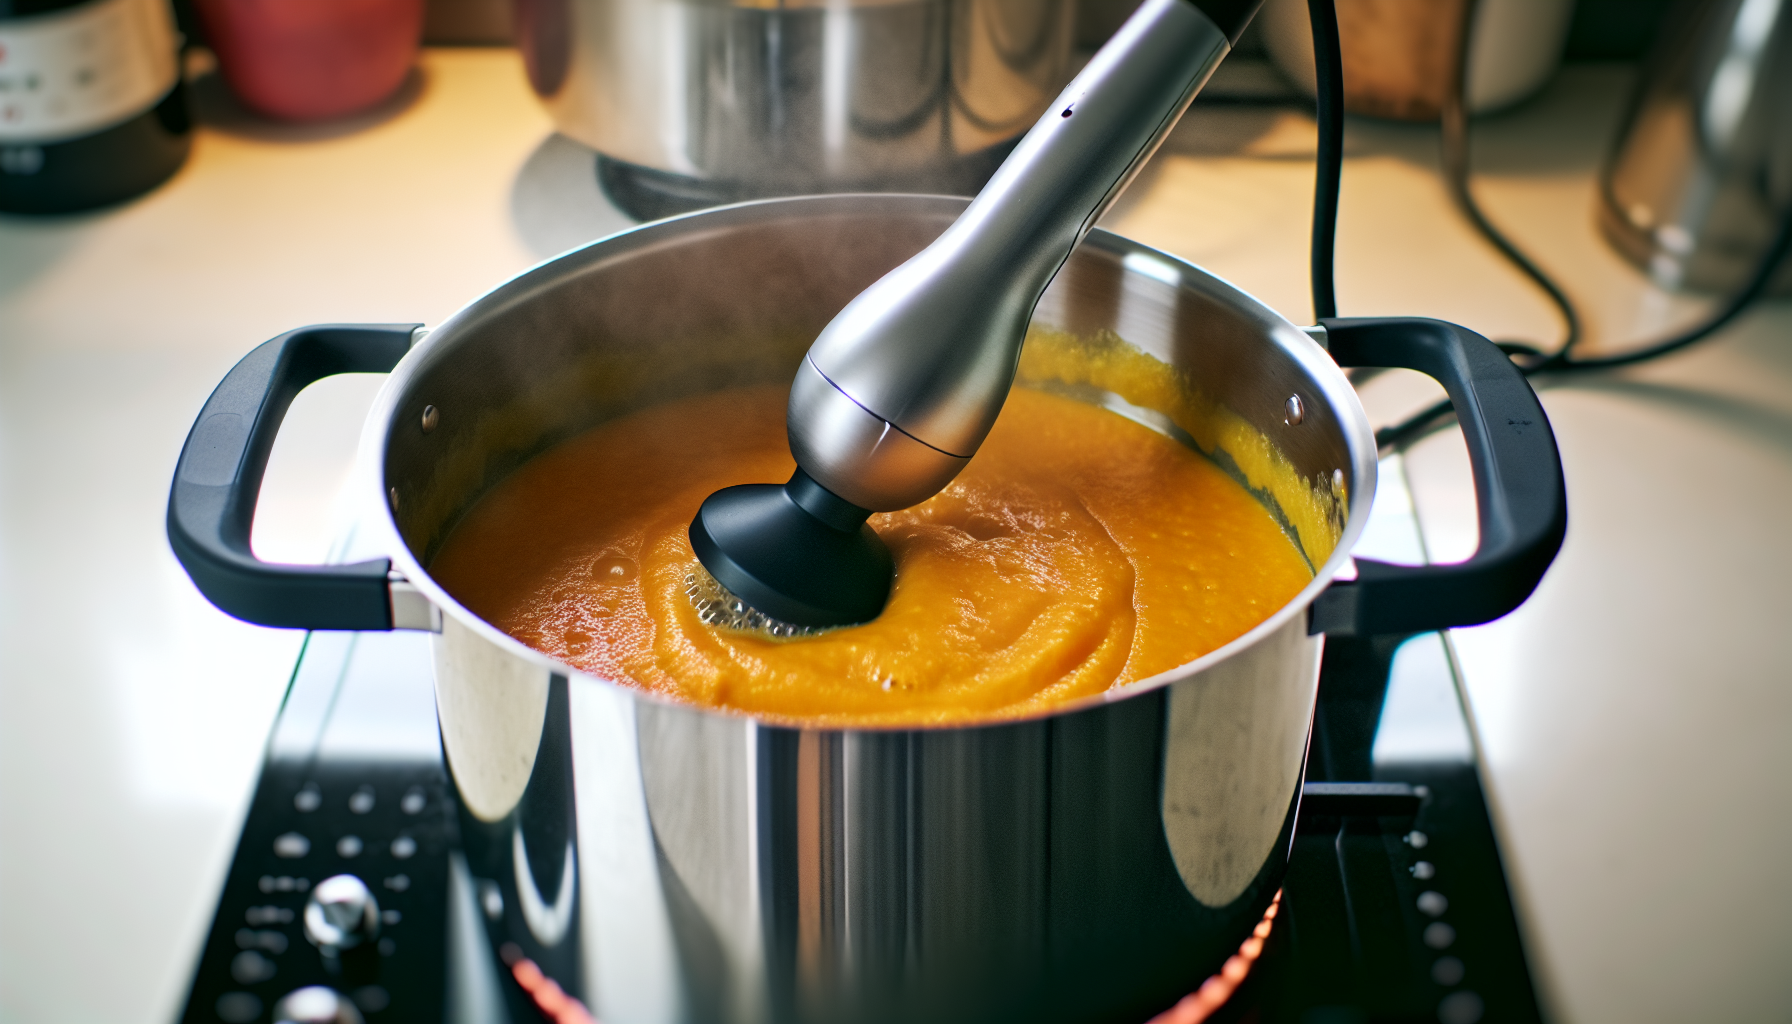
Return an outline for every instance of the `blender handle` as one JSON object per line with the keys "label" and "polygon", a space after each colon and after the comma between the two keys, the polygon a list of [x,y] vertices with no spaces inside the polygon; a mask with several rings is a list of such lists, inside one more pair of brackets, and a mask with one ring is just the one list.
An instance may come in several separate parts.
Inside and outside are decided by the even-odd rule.
{"label": "blender handle", "polygon": [[1455,408],[1468,449],[1476,494],[1480,539],[1475,555],[1462,563],[1421,566],[1400,566],[1358,559],[1356,580],[1334,582],[1311,607],[1310,632],[1339,636],[1418,633],[1487,622],[1509,613],[1530,596],[1562,545],[1567,521],[1565,482],[1553,432],[1536,393],[1508,356],[1483,336],[1455,324],[1424,318],[1321,318],[1331,355],[1340,366],[1402,367],[1426,373],[1443,384]]}
{"label": "blender handle", "polygon": [[338,373],[389,373],[409,349],[421,324],[390,325],[318,325],[288,332],[257,347],[233,367],[209,398],[189,434],[179,458],[169,500],[167,531],[176,557],[206,599],[230,615],[258,625],[305,629],[388,630],[394,628],[387,558],[342,565],[293,565],[262,562],[251,552],[250,535],[256,503],[274,439],[295,395],[310,383]]}

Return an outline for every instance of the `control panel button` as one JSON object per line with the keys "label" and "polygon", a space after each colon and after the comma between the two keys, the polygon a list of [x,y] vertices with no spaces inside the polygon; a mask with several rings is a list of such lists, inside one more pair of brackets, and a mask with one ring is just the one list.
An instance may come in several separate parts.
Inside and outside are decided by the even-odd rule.
{"label": "control panel button", "polygon": [[295,990],[277,1003],[272,1016],[276,1024],[364,1024],[363,1017],[350,1000],[330,988],[319,986],[311,986]]}
{"label": "control panel button", "polygon": [[272,960],[253,950],[245,950],[232,958],[230,970],[232,976],[239,984],[252,985],[271,979],[276,974],[276,965]]}
{"label": "control panel button", "polygon": [[359,855],[364,848],[364,843],[359,837],[351,834],[343,836],[337,841],[336,850],[339,856],[345,859],[351,859]]}
{"label": "control panel button", "polygon": [[258,927],[268,924],[290,924],[294,918],[294,913],[291,908],[268,905],[269,906],[250,906],[245,912],[245,920],[251,927]]}
{"label": "control panel button", "polygon": [[423,789],[418,786],[412,786],[405,793],[401,799],[400,806],[401,811],[408,815],[418,815],[425,809],[427,799]]}
{"label": "control panel button", "polygon": [[1466,972],[1465,965],[1459,958],[1447,956],[1439,959],[1433,964],[1432,973],[1433,980],[1438,984],[1447,987],[1456,985],[1462,981]]}
{"label": "control panel button", "polygon": [[480,904],[488,920],[497,921],[504,915],[504,900],[499,886],[491,880],[481,880],[478,887]]}
{"label": "control panel button", "polygon": [[1469,991],[1458,991],[1447,996],[1439,1003],[1437,1016],[1441,1024],[1477,1024],[1482,1020],[1485,1010],[1485,1003],[1476,993]]}
{"label": "control panel button", "polygon": [[307,938],[325,952],[330,953],[353,948],[376,937],[380,926],[380,911],[375,897],[360,879],[352,875],[343,874],[330,877],[317,884],[307,901],[304,913],[304,928]]}
{"label": "control panel button", "polygon": [[415,840],[408,836],[399,836],[392,841],[389,848],[392,857],[399,860],[410,859],[417,851],[417,845]]}
{"label": "control panel button", "polygon": [[390,994],[382,987],[378,985],[367,985],[356,990],[354,994],[354,1001],[361,1009],[369,1013],[377,1013],[390,1005],[391,999]]}
{"label": "control panel button", "polygon": [[217,999],[214,1008],[219,1019],[227,1024],[250,1024],[261,1016],[263,1004],[259,998],[249,992],[230,992],[222,995]]}
{"label": "control panel button", "polygon": [[321,806],[322,796],[319,787],[314,783],[308,783],[295,794],[293,802],[295,809],[302,813],[308,813],[316,810]]}
{"label": "control panel button", "polygon": [[277,955],[285,952],[288,945],[287,937],[283,932],[272,930],[259,931],[251,928],[240,928],[235,934],[235,940],[238,947],[247,950],[261,949]]}
{"label": "control panel button", "polygon": [[310,849],[310,840],[305,836],[296,832],[288,832],[276,837],[273,843],[273,851],[277,857],[288,859],[296,859],[305,857]]}
{"label": "control panel button", "polygon": [[374,808],[376,801],[374,789],[368,785],[361,785],[349,798],[348,805],[351,812],[358,815],[370,813]]}

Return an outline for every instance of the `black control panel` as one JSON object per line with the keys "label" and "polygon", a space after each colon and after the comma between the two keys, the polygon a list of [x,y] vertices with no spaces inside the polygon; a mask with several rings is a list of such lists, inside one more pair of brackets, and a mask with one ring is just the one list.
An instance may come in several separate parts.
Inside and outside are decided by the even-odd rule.
{"label": "black control panel", "polygon": [[267,752],[182,1015],[182,1024],[259,1024],[283,1019],[373,1024],[382,1021],[443,1021],[453,996],[446,984],[455,905],[450,892],[459,821],[436,726],[430,637],[426,634],[313,633],[308,638],[268,743]]}
{"label": "black control panel", "polygon": [[[183,1024],[251,1024],[272,1020],[275,1007],[293,991],[320,985],[350,1000],[366,1022],[443,1020],[449,855],[455,844],[455,814],[441,763],[269,763],[264,768],[183,1015]],[[331,921],[307,929],[306,913],[326,879],[344,875],[358,878],[375,904],[371,916],[378,926],[345,938],[346,949],[318,941],[317,931],[330,931]]]}

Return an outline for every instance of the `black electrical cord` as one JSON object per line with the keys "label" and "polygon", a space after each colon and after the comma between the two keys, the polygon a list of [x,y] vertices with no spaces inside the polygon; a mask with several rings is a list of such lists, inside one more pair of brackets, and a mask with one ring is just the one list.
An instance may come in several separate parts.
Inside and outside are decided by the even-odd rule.
{"label": "black electrical cord", "polygon": [[[1465,9],[1455,71],[1445,91],[1441,120],[1442,160],[1446,182],[1457,205],[1479,234],[1550,298],[1564,324],[1564,340],[1551,354],[1527,342],[1498,341],[1500,349],[1520,358],[1519,367],[1526,375],[1559,374],[1614,368],[1654,359],[1693,345],[1726,326],[1764,294],[1792,247],[1792,206],[1787,209],[1771,241],[1744,286],[1707,320],[1679,333],[1631,350],[1602,356],[1580,357],[1574,351],[1584,338],[1579,313],[1562,288],[1488,220],[1475,200],[1470,184],[1469,125],[1465,102],[1470,34],[1477,2],[1470,0]],[[1443,426],[1454,409],[1447,399],[1375,434],[1379,448],[1401,447]],[[1326,81],[1320,76],[1320,183],[1330,175],[1334,190],[1329,199],[1329,215],[1335,219],[1337,164],[1341,164],[1341,146],[1333,166],[1327,167]],[[1326,8],[1332,54],[1337,54],[1336,27],[1331,0],[1308,0],[1313,19],[1316,65],[1328,39],[1319,8]],[[1313,264],[1315,307],[1319,309],[1319,252],[1321,196],[1316,195]],[[1338,134],[1341,142],[1342,118],[1337,106],[1332,108]],[[1329,275],[1331,253],[1328,245],[1324,260]],[[1335,88],[1341,102],[1341,80]]]}
{"label": "black electrical cord", "polygon": [[[1469,120],[1465,95],[1470,31],[1477,3],[1470,0],[1465,6],[1457,56],[1458,72],[1445,90],[1440,113],[1442,161],[1445,181],[1453,200],[1471,225],[1513,265],[1550,298],[1563,321],[1564,339],[1557,350],[1558,355],[1567,353],[1582,339],[1582,326],[1576,307],[1559,286],[1485,217],[1470,189]],[[1521,353],[1543,356],[1540,351],[1525,343],[1512,346]]]}
{"label": "black electrical cord", "polygon": [[1337,316],[1334,257],[1343,146],[1343,92],[1341,50],[1334,0],[1308,0],[1313,39],[1316,86],[1317,155],[1310,255],[1310,283],[1315,320]]}

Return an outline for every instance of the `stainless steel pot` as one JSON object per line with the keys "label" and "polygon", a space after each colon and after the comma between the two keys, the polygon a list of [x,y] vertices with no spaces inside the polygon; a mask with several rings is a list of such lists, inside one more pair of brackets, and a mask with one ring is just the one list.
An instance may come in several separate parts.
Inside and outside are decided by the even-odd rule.
{"label": "stainless steel pot", "polygon": [[[950,225],[964,201],[920,196],[834,196],[745,204],[636,228],[556,258],[480,297],[426,336],[412,326],[306,328],[265,344],[235,368],[202,412],[178,466],[168,519],[172,545],[202,590],[225,610],[263,624],[338,629],[435,628],[437,694],[444,747],[462,805],[463,840],[497,943],[512,943],[606,1021],[1142,1020],[1188,991],[1232,953],[1277,891],[1290,848],[1324,633],[1414,632],[1494,618],[1524,600],[1555,552],[1566,521],[1560,470],[1548,425],[1529,387],[1493,345],[1458,327],[1427,320],[1330,321],[1309,335],[1216,276],[1110,233],[1092,232],[1045,294],[1034,321],[1078,333],[1109,329],[1187,375],[1275,443],[1305,479],[1337,483],[1343,537],[1298,598],[1238,640],[1172,672],[1033,719],[955,728],[871,730],[796,729],[670,703],[550,661],[476,618],[431,579],[426,566],[464,509],[531,456],[596,423],[652,403],[738,384],[789,380],[812,337],[852,296]],[[1461,410],[1482,501],[1482,551],[1463,565],[1409,568],[1357,562],[1354,582],[1338,582],[1373,498],[1377,453],[1364,413],[1335,361],[1418,367],[1443,379]],[[387,512],[376,524],[392,560],[323,568],[263,565],[248,552],[248,524],[268,448],[292,394],[320,375],[392,368],[363,434],[363,484]],[[1167,431],[1162,415],[1091,392],[1083,397]]]}
{"label": "stainless steel pot", "polygon": [[687,208],[759,196],[874,189],[973,193],[994,170],[1009,144],[1029,128],[1070,78],[1075,6],[1070,0],[815,0],[773,3],[738,0],[517,0],[517,38],[533,86],[561,131],[605,156],[604,181],[619,201],[639,205],[657,195],[669,213],[684,196]]}
{"label": "stainless steel pot", "polygon": [[[1616,141],[1601,175],[1598,222],[1609,243],[1663,286],[1736,293],[1755,275],[1792,212],[1792,6],[1737,0],[1712,0],[1677,5],[1638,74]],[[1770,294],[1792,294],[1792,264],[1788,262],[1769,283]]]}

